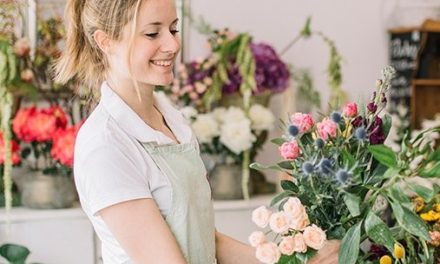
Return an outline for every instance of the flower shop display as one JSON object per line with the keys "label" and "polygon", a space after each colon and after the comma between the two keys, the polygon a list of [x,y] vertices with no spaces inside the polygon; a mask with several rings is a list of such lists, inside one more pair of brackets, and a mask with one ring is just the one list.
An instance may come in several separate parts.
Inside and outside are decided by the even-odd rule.
{"label": "flower shop display", "polygon": [[205,58],[180,65],[177,71],[177,77],[172,86],[164,88],[166,92],[170,94],[170,98],[179,106],[192,106],[201,111],[210,110],[212,104],[220,104],[220,99],[233,95],[239,96],[240,103],[235,106],[243,106],[243,98],[248,89],[253,98],[264,95],[269,95],[285,91],[289,85],[290,75],[287,65],[280,59],[273,47],[265,43],[255,43],[249,34],[244,33],[238,34],[233,33],[227,29],[220,31],[215,30],[209,34],[208,42],[211,49],[211,54]]}
{"label": "flower shop display", "polygon": [[[31,129],[26,132],[21,131],[14,136],[11,130],[11,118],[15,116],[20,107],[38,102],[42,104],[57,105],[66,111],[71,121],[83,119],[83,112],[80,100],[72,100],[73,90],[79,87],[74,81],[62,86],[54,83],[51,69],[54,62],[61,53],[61,44],[64,33],[63,23],[61,17],[57,16],[46,18],[38,17],[37,32],[30,32],[26,27],[24,16],[25,3],[21,1],[5,1],[0,12],[0,61],[5,62],[0,64],[0,99],[2,108],[0,114],[2,125],[0,129],[3,136],[5,154],[1,172],[5,199],[5,206],[8,211],[11,207],[13,192],[17,188],[22,191],[28,184],[23,180],[17,180],[26,178],[23,171],[32,167],[34,171],[48,173],[52,170],[52,174],[58,173],[69,174],[69,161],[67,152],[71,151],[69,145],[71,140],[69,134],[76,133],[73,128],[68,129],[64,126],[57,127],[57,132],[52,131],[45,131],[41,125],[51,119],[48,115],[57,114],[58,110],[51,113],[45,110],[45,115],[38,110],[32,113],[39,118],[34,124],[42,131],[38,138],[29,139],[35,131]],[[22,139],[22,145],[28,144],[19,151],[23,157],[20,163],[14,161],[15,146],[11,142],[17,142]],[[45,156],[46,164],[39,164],[38,168],[29,160],[29,153],[41,156],[37,160]],[[59,181],[65,182],[66,186],[72,186],[71,178],[65,177],[52,177],[48,182]],[[22,186],[15,186],[11,179],[13,162],[17,167],[24,166],[25,170],[14,169],[15,178]],[[36,43],[31,43],[26,36],[36,33]],[[50,192],[48,184],[39,192],[43,193]],[[79,114],[73,111],[80,102]],[[63,207],[68,206],[66,201],[63,205],[57,205],[54,207]],[[53,156],[48,158],[52,147]],[[32,181],[39,177],[31,177]],[[59,187],[53,187],[57,189],[64,189]],[[54,161],[58,162],[56,167]],[[65,187],[69,190],[72,187]],[[63,110],[59,110],[65,115]],[[66,131],[61,132],[61,128]]]}
{"label": "flower shop display", "polygon": [[57,208],[70,207],[74,201],[76,197],[75,189],[73,185],[72,172],[74,148],[74,143],[80,124],[74,125],[68,125],[68,117],[62,108],[56,105],[44,108],[38,108],[34,106],[26,108],[21,108],[17,113],[12,122],[13,131],[17,139],[21,141],[21,145],[22,167],[27,168],[20,174],[14,176],[22,194],[22,202],[25,206],[33,208]]}
{"label": "flower shop display", "polygon": [[217,107],[213,111],[204,113],[198,113],[196,109],[189,107],[182,108],[182,112],[189,121],[199,141],[201,152],[217,157],[217,162],[210,178],[211,183],[213,190],[213,197],[219,199],[238,199],[243,198],[244,192],[241,187],[242,174],[241,167],[244,157],[246,151],[250,151],[250,160],[254,159],[258,151],[266,140],[268,131],[272,130],[275,119],[271,111],[267,108],[258,104],[253,104],[249,111],[248,116],[243,109],[233,106],[227,107]]}
{"label": "flower shop display", "polygon": [[[390,87],[390,82],[395,72],[393,68],[387,67],[382,71],[383,77],[375,83],[377,87],[370,102],[363,107],[354,103],[350,103],[326,116],[316,120],[310,114],[294,113],[286,124],[287,135],[272,141],[278,145],[282,161],[270,167],[252,163],[251,168],[279,170],[292,176],[291,180],[282,181],[281,185],[284,191],[273,198],[271,205],[282,212],[289,200],[297,198],[304,206],[310,222],[320,227],[325,233],[327,239],[341,240],[339,255],[339,264],[362,263],[438,263],[437,233],[432,224],[437,220],[437,208],[440,185],[434,184],[429,188],[412,181],[416,176],[434,180],[440,176],[440,148],[435,148],[428,134],[440,132],[440,127],[428,128],[411,137],[408,133],[402,141],[400,153],[383,144],[388,135],[391,125],[391,118],[384,112],[387,101],[386,95]],[[304,258],[295,251],[285,251],[284,246],[277,237],[271,247],[280,257],[264,263],[304,263]],[[412,201],[414,196],[420,196],[428,206],[423,210]],[[287,221],[289,226],[297,223],[288,217]]]}

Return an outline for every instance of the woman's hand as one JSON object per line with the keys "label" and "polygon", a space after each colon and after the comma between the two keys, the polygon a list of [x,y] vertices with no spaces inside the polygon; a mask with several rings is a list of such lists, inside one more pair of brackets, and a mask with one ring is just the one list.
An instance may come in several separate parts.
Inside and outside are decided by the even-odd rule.
{"label": "woman's hand", "polygon": [[338,264],[338,254],[340,243],[340,241],[336,240],[328,240],[330,241],[326,241],[324,247],[318,251],[316,255],[308,262],[306,263],[311,264]]}

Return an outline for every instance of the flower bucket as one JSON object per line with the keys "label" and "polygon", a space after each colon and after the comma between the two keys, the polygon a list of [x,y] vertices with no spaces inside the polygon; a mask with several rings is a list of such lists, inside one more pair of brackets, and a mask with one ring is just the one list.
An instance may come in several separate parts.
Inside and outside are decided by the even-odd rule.
{"label": "flower bucket", "polygon": [[15,176],[14,178],[21,192],[21,201],[23,206],[35,209],[55,209],[68,208],[72,207],[74,203],[77,199],[77,195],[74,183],[72,177],[61,176],[45,175],[40,171],[33,172],[29,171],[23,174]]}
{"label": "flower bucket", "polygon": [[[212,197],[216,200],[236,200],[243,199],[244,197],[242,189],[242,166],[235,164],[217,164],[212,171],[209,179],[211,187],[212,193]],[[252,185],[250,181],[249,186],[249,192],[252,193]]]}

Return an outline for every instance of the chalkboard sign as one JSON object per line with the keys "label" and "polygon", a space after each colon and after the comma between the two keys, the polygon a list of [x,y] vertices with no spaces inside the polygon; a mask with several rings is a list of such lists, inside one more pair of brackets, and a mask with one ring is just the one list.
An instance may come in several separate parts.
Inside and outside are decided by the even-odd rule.
{"label": "chalkboard sign", "polygon": [[390,63],[396,70],[396,76],[392,82],[392,87],[390,93],[388,106],[391,113],[395,112],[398,105],[403,105],[410,109],[411,83],[417,65],[416,64],[417,55],[420,47],[421,37],[421,31],[409,31],[407,32],[390,32]]}

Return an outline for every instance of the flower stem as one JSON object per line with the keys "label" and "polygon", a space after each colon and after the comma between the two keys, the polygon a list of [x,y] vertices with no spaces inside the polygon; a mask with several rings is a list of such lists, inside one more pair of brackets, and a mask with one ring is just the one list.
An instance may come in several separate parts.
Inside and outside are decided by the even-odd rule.
{"label": "flower stem", "polygon": [[246,150],[243,154],[242,173],[242,187],[243,195],[245,200],[249,200],[250,199],[249,194],[249,190],[248,186],[250,175],[249,162],[250,164],[250,150]]}

